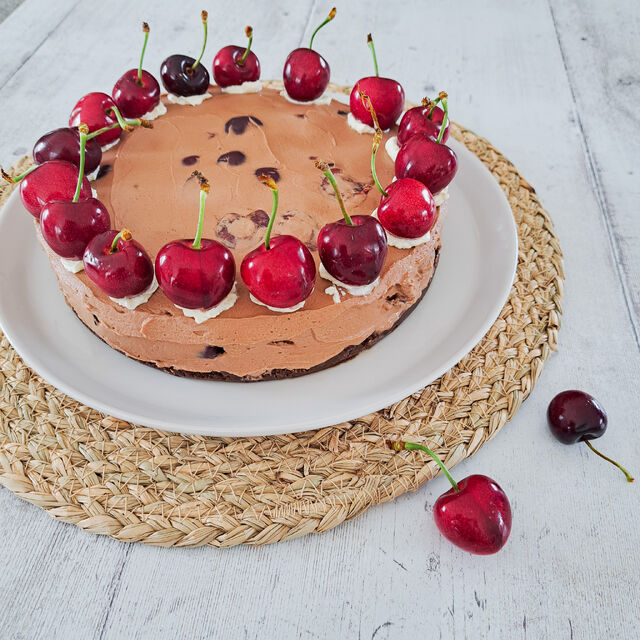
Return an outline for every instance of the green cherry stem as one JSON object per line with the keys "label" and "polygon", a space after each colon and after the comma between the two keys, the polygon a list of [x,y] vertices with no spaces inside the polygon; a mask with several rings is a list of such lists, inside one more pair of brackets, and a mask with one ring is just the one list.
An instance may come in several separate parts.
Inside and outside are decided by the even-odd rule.
{"label": "green cherry stem", "polygon": [[253,37],[253,30],[251,26],[247,26],[245,29],[245,34],[249,40],[246,48],[241,58],[236,61],[239,66],[243,66],[251,48]]}
{"label": "green cherry stem", "polygon": [[371,170],[375,185],[384,197],[388,197],[389,194],[382,188],[377,176],[376,167],[376,159],[377,153],[383,134],[378,121],[376,112],[367,93],[362,90],[358,84],[358,86],[361,96],[362,105],[370,112],[374,126],[375,132],[373,138],[371,161]]}
{"label": "green cherry stem", "polygon": [[437,138],[437,142],[441,143],[444,135],[445,129],[447,125],[448,121],[448,95],[443,90],[439,95],[439,100],[442,105],[444,114],[443,119],[439,133]]}
{"label": "green cherry stem", "polygon": [[[102,134],[115,128],[120,127],[126,131],[131,131],[134,127],[139,126],[146,128],[153,128],[153,124],[151,121],[140,119],[132,119],[128,120],[122,120],[122,124],[118,122],[108,126],[103,127],[91,133],[87,136],[87,140],[90,140]],[[112,109],[115,114],[115,110],[113,107]]]}
{"label": "green cherry stem", "polygon": [[373,59],[376,77],[379,77],[379,73],[378,64],[375,48],[371,34],[369,33],[367,36],[367,43],[371,51]]}
{"label": "green cherry stem", "polygon": [[36,164],[31,167],[27,170],[21,174],[17,176],[11,176],[6,173],[4,169],[0,168],[0,174],[4,180],[10,183],[15,183],[19,182],[30,173],[40,166]]}
{"label": "green cherry stem", "polygon": [[150,29],[148,23],[144,22],[143,21],[142,26],[144,37],[143,45],[138,68],[138,78],[137,83],[139,86],[143,86],[142,79],[142,69],[143,61],[147,45],[149,34]]}
{"label": "green cherry stem", "polygon": [[110,255],[118,251],[118,243],[120,239],[127,241],[131,240],[132,236],[131,232],[127,228],[123,229],[115,236],[109,251]]}
{"label": "green cherry stem", "polygon": [[346,210],[343,199],[334,176],[329,166],[326,162],[316,161],[315,164],[316,168],[323,172],[333,188],[335,194],[345,221],[350,227],[355,225]]}
{"label": "green cherry stem", "polygon": [[310,40],[309,49],[313,49],[313,45],[314,39],[318,31],[328,23],[333,20],[336,14],[337,10],[335,7],[333,7],[327,17],[313,32]]}
{"label": "green cherry stem", "polygon": [[207,179],[197,170],[191,175],[198,179],[200,186],[200,195],[199,212],[198,225],[196,235],[191,247],[193,250],[201,250],[201,245],[203,230],[204,214],[206,199],[210,190],[210,185]]}
{"label": "green cherry stem", "polygon": [[629,483],[634,482],[634,477],[632,477],[628,471],[617,462],[607,456],[603,454],[594,447],[589,440],[584,440],[585,444],[597,455],[615,466],[622,471],[626,478]]}
{"label": "green cherry stem", "polygon": [[277,211],[279,197],[278,188],[272,177],[262,174],[258,177],[260,181],[272,190],[273,198],[273,204],[271,213],[265,236],[265,246],[266,250],[270,250],[270,243],[271,235]]}
{"label": "green cherry stem", "polygon": [[201,52],[199,57],[196,61],[190,68],[192,72],[198,65],[203,57],[207,42],[208,34],[208,26],[207,22],[208,16],[208,12],[204,9],[201,14],[202,22],[204,30],[204,40]]}
{"label": "green cherry stem", "polygon": [[77,185],[72,201],[73,203],[77,203],[79,201],[84,175],[86,151],[86,143],[89,130],[87,125],[81,122],[78,126],[80,141],[80,154],[78,172],[79,170]]}
{"label": "green cherry stem", "polygon": [[438,456],[430,449],[423,445],[399,440],[394,441],[386,440],[386,443],[388,447],[395,451],[399,451],[406,450],[410,451],[415,450],[419,450],[425,452],[433,458],[447,478],[456,492],[460,492],[460,488],[458,484],[453,478],[444,464]]}

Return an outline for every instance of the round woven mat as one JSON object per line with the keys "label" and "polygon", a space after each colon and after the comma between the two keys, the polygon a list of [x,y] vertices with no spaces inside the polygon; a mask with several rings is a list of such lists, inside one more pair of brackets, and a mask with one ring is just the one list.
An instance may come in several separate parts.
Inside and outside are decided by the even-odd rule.
{"label": "round woven mat", "polygon": [[[18,496],[42,508],[55,518],[122,541],[181,547],[203,545],[229,547],[240,544],[265,544],[325,531],[362,513],[369,507],[417,488],[438,473],[430,458],[419,452],[394,453],[384,446],[385,438],[401,438],[429,445],[451,466],[473,454],[511,419],[532,390],[552,349],[556,349],[563,285],[562,253],[551,222],[532,188],[493,146],[472,132],[453,125],[452,134],[483,161],[506,194],[518,227],[519,257],[516,278],[507,303],[486,336],[458,365],[421,391],[381,411],[332,427],[291,435],[237,439],[177,435],[120,421],[88,408],[53,388],[28,368],[0,332],[0,482]],[[0,188],[0,206],[14,186]],[[13,169],[18,172],[31,162],[26,157]]]}

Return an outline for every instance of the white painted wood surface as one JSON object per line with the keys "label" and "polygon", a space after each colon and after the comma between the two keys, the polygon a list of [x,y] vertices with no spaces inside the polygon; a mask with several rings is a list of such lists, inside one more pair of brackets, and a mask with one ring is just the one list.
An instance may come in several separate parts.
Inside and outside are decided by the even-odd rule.
{"label": "white painted wood surface", "polygon": [[[5,638],[454,638],[636,638],[640,627],[640,482],[629,486],[614,468],[589,454],[585,446],[566,447],[553,440],[545,425],[545,408],[553,395],[564,388],[580,387],[598,396],[608,409],[611,429],[598,444],[640,475],[640,393],[640,216],[638,212],[640,159],[640,13],[636,2],[490,0],[431,5],[420,0],[339,2],[337,20],[318,35],[317,47],[330,61],[334,81],[348,84],[371,71],[364,35],[374,32],[382,72],[400,80],[413,100],[443,87],[450,93],[454,117],[498,146],[533,184],[556,223],[566,258],[566,299],[559,353],[551,359],[533,394],[514,419],[487,447],[455,469],[456,476],[485,472],[498,480],[511,497],[514,519],[512,537],[503,552],[487,559],[469,556],[443,541],[429,514],[435,498],[447,488],[443,477],[326,534],[260,548],[174,550],[123,544],[52,521],[45,513],[0,489],[0,637]],[[146,67],[156,71],[164,55],[198,50],[200,1],[149,3],[27,0],[0,27],[0,161],[7,166],[26,152],[40,133],[64,124],[75,99],[91,90],[109,90],[120,74],[137,63],[140,20],[149,20],[152,30]],[[209,5],[211,24],[207,61],[222,44],[242,41],[245,22],[253,23],[264,78],[279,76],[287,51],[305,42],[330,5],[306,0],[272,3],[219,0]]]}

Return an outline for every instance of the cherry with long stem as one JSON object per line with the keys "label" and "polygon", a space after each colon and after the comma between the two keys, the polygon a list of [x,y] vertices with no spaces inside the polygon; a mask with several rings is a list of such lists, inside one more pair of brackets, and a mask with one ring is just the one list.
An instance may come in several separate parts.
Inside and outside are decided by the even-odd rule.
{"label": "cherry with long stem", "polygon": [[258,179],[269,188],[271,189],[273,197],[273,205],[265,235],[264,245],[267,251],[270,250],[270,242],[272,231],[278,208],[279,192],[278,188],[273,178],[263,174],[261,174]]}
{"label": "cherry with long stem", "polygon": [[333,7],[327,17],[314,31],[310,39],[309,49],[313,49],[313,42],[315,37],[319,30],[334,19],[337,11],[336,7]]}
{"label": "cherry with long stem", "polygon": [[614,460],[603,454],[594,447],[588,439],[583,440],[587,446],[597,455],[603,459],[609,462],[622,471],[625,476],[627,481],[631,483],[635,480],[633,476],[619,463]]}
{"label": "cherry with long stem", "polygon": [[251,26],[247,26],[245,29],[245,34],[248,39],[248,43],[246,48],[242,56],[236,61],[239,66],[243,66],[250,52],[253,38],[253,30]]}
{"label": "cherry with long stem", "polygon": [[327,163],[319,161],[315,161],[316,168],[323,172],[323,173],[330,183],[333,189],[342,213],[345,221],[349,226],[355,226],[350,216],[346,210],[343,199],[336,181],[331,169]]}
{"label": "cherry with long stem", "polygon": [[193,72],[197,67],[200,63],[204,53],[206,47],[208,35],[208,22],[207,24],[208,17],[208,13],[205,9],[201,12],[201,16],[204,32],[204,39],[202,47],[200,54],[198,58],[190,68],[190,71]]}

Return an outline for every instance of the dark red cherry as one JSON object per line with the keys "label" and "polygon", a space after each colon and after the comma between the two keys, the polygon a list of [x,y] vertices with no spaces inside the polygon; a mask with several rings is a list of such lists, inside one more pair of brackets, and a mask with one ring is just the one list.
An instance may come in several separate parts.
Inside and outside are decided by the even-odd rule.
{"label": "dark red cherry", "polygon": [[[77,128],[63,127],[46,133],[35,143],[32,154],[35,163],[40,164],[53,160],[63,160],[71,163],[78,167],[80,162],[80,138]],[[100,145],[96,138],[87,140],[85,152],[85,174],[89,174],[99,167],[102,157],[102,153]]]}
{"label": "dark red cherry", "polygon": [[404,143],[398,154],[395,163],[395,173],[398,178],[411,178],[421,181],[434,195],[450,184],[457,171],[457,157],[454,151],[446,145],[438,142],[431,136],[424,133],[417,133]]}
{"label": "dark red cherry", "polygon": [[603,408],[593,396],[578,390],[567,390],[556,395],[549,405],[547,414],[549,426],[554,436],[565,444],[572,444],[577,442],[601,437],[607,429],[607,417]]}
{"label": "dark red cherry", "polygon": [[82,260],[86,248],[90,240],[97,235],[110,229],[111,223],[109,214],[105,206],[96,197],[77,202],[67,201],[52,201],[41,210],[40,223],[42,234],[49,247],[59,256],[67,259]]}
{"label": "dark red cherry", "polygon": [[[86,95],[77,102],[70,115],[69,122],[69,127],[76,127],[83,122],[89,127],[89,131],[93,132],[110,125],[117,124],[118,120],[113,109],[116,105],[112,98],[104,93],[94,92]],[[122,133],[121,127],[116,127],[101,134],[95,138],[101,146],[105,146],[119,139]]]}
{"label": "dark red cherry", "polygon": [[437,209],[434,199],[428,188],[422,182],[409,178],[402,178],[391,183],[385,190],[388,196],[382,195],[378,209],[377,215],[383,227],[393,235],[403,238],[418,238],[430,231],[436,221]]}
{"label": "dark red cherry", "polygon": [[152,74],[144,70],[141,74],[141,80],[138,82],[138,69],[130,69],[115,84],[112,93],[113,98],[124,117],[129,118],[139,118],[155,109],[160,101],[160,86]]}
{"label": "dark red cherry", "polygon": [[135,296],[148,289],[153,280],[154,274],[153,263],[142,246],[131,238],[131,233],[127,230],[118,231],[110,230],[95,236],[88,244],[84,253],[83,260],[85,272],[88,278],[110,297],[117,298],[123,298]]}
{"label": "dark red cherry", "polygon": [[[418,106],[407,110],[403,116],[398,127],[398,131],[397,135],[398,143],[401,146],[411,137],[417,133],[425,133],[437,139],[444,117],[444,110],[437,106],[433,107],[427,106]],[[449,136],[449,122],[447,121],[443,135],[442,142],[446,143]]]}
{"label": "dark red cherry", "polygon": [[308,102],[319,98],[327,88],[330,78],[330,67],[326,60],[314,50],[306,48],[298,48],[290,53],[286,60],[283,72],[284,87],[289,97],[300,102]]}
{"label": "dark red cherry", "polygon": [[[27,174],[20,182],[20,193],[22,202],[26,209],[39,220],[42,208],[51,202],[57,200],[71,201],[74,196],[78,180],[78,166],[62,160],[52,160],[39,165],[36,169]],[[83,176],[80,194],[81,201],[92,197],[90,182]]]}
{"label": "dark red cherry", "polygon": [[327,88],[330,78],[330,67],[326,60],[312,48],[314,39],[318,31],[335,17],[337,8],[333,7],[326,19],[313,31],[308,48],[299,48],[292,51],[286,59],[283,71],[283,78],[285,90],[291,99],[301,102],[310,102],[320,97]]}
{"label": "dark red cherry", "polygon": [[260,63],[258,57],[250,49],[252,43],[253,33],[252,27],[248,26],[245,31],[249,41],[246,47],[242,47],[231,45],[223,47],[216,55],[213,62],[213,74],[214,80],[219,87],[237,86],[247,82],[254,82],[260,79]]}
{"label": "dark red cherry", "polygon": [[438,528],[445,538],[460,548],[473,554],[486,555],[494,554],[504,546],[510,534],[512,523],[512,515],[509,501],[505,493],[494,480],[486,476],[475,474],[467,477],[458,482],[458,490],[452,488],[438,498],[434,505],[434,518]]}
{"label": "dark red cherry", "polygon": [[405,100],[403,87],[393,79],[373,76],[360,79],[354,86],[350,95],[350,111],[356,119],[372,127],[374,126],[370,113],[362,103],[362,92],[366,93],[369,97],[378,117],[380,126],[384,131],[393,127],[402,112]]}
{"label": "dark red cherry", "polygon": [[156,275],[160,287],[168,298],[176,305],[190,309],[209,309],[219,304],[232,290],[235,279],[235,263],[232,255],[226,247],[214,240],[203,238],[199,250],[193,247],[194,239],[168,242],[159,252],[156,258]]}

